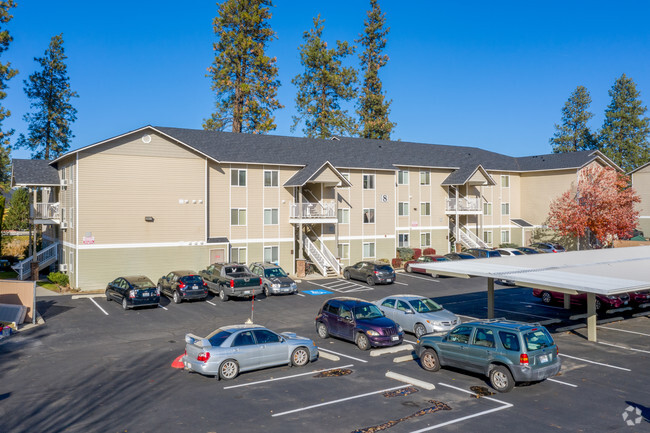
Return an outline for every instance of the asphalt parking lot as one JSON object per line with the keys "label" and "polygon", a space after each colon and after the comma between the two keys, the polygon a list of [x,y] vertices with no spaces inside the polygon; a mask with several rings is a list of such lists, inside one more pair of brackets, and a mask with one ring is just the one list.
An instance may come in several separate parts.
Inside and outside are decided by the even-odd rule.
{"label": "asphalt parking lot", "polygon": [[[486,279],[431,278],[427,276],[399,274],[396,285],[368,287],[365,283],[331,279],[302,281],[297,295],[222,302],[210,296],[207,302],[174,304],[163,298],[159,307],[124,311],[119,304],[100,298],[56,296],[39,298],[37,307],[47,323],[0,342],[0,432],[46,431],[51,432],[263,432],[390,432],[458,431],[479,432],[508,431],[627,432],[650,431],[650,320],[646,311],[625,310],[599,316],[598,343],[587,342],[582,309],[565,310],[559,305],[546,306],[527,289],[496,286],[495,314],[509,319],[545,323],[558,344],[563,363],[560,375],[540,383],[519,386],[509,393],[497,395],[483,377],[445,368],[435,373],[425,372],[409,354],[416,337],[408,333],[402,346],[389,353],[372,350],[363,352],[351,343],[332,338],[321,340],[312,324],[318,309],[327,298],[344,294],[374,301],[395,292],[430,296],[466,321],[487,316]],[[321,350],[321,359],[302,368],[284,366],[241,374],[232,381],[222,381],[172,368],[171,364],[184,350],[184,334],[206,335],[219,326],[245,322],[254,313],[254,321],[278,332],[291,331],[314,340]]]}

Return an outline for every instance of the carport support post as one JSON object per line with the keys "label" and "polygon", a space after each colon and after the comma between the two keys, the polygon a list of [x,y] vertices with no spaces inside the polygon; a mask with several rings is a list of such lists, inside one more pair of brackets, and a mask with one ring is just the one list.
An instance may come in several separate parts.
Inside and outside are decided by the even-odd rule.
{"label": "carport support post", "polygon": [[487,292],[488,296],[487,303],[487,318],[490,319],[494,318],[494,278],[488,278],[488,283]]}
{"label": "carport support post", "polygon": [[571,305],[570,304],[570,297],[571,295],[565,293],[563,299],[563,305],[564,309],[570,309]]}
{"label": "carport support post", "polygon": [[588,340],[595,342],[597,341],[596,322],[596,295],[592,292],[587,292],[587,328]]}

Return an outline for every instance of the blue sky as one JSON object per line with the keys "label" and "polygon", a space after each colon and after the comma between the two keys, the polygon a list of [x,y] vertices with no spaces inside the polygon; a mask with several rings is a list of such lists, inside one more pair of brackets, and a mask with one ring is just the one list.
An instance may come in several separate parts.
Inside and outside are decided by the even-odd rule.
{"label": "blue sky", "polygon": [[[391,138],[406,141],[474,146],[514,156],[551,153],[548,142],[561,118],[561,108],[577,85],[583,85],[592,93],[592,130],[600,127],[610,99],[607,92],[623,72],[635,80],[645,105],[650,104],[650,1],[616,3],[596,1],[556,2],[462,2],[381,0],[391,30],[386,51],[391,60],[380,73],[388,98],[393,99],[391,120],[398,124]],[[21,72],[9,82],[8,97],[1,103],[13,112],[3,128],[16,128],[15,138],[28,127],[21,117],[30,109],[23,91],[23,81],[37,68],[33,58],[42,56],[52,36],[62,32],[72,88],[81,96],[72,102],[78,111],[71,150],[150,124],[198,129],[213,110],[214,98],[206,72],[213,59],[212,44],[215,40],[211,23],[217,9],[214,1],[192,0],[187,2],[138,0],[105,2],[79,1],[17,0],[14,17],[6,26],[15,39],[0,60],[9,62]],[[293,77],[302,72],[298,51],[303,32],[311,28],[313,17],[320,13],[325,22],[324,39],[333,44],[336,39],[353,42],[361,34],[369,2],[358,0],[301,1],[276,0],[271,23],[279,38],[270,44],[268,54],[277,56],[281,83],[279,98],[285,109],[276,112],[276,135],[302,135],[300,129],[290,133],[296,88],[290,83]],[[29,158],[29,150],[14,150],[12,157]],[[348,64],[359,66],[356,55]]]}

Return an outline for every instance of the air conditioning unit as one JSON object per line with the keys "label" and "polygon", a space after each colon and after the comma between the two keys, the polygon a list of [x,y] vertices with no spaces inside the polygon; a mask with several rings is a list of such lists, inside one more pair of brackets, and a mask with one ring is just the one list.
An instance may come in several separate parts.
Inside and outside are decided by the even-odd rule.
{"label": "air conditioning unit", "polygon": [[62,272],[67,272],[68,270],[68,265],[66,264],[59,264],[59,271]]}
{"label": "air conditioning unit", "polygon": [[66,230],[68,227],[68,223],[66,221],[62,221],[64,222],[61,222],[60,227],[62,230]]}

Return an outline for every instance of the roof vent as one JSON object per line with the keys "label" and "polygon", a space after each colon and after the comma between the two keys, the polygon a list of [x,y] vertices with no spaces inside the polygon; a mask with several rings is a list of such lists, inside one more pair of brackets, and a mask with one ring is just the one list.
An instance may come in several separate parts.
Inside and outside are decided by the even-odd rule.
{"label": "roof vent", "polygon": [[142,142],[146,144],[150,143],[151,141],[151,136],[148,134],[144,134],[142,137]]}
{"label": "roof vent", "polygon": [[331,139],[329,140],[334,141],[340,141],[340,138],[336,136],[333,136],[329,138]]}

